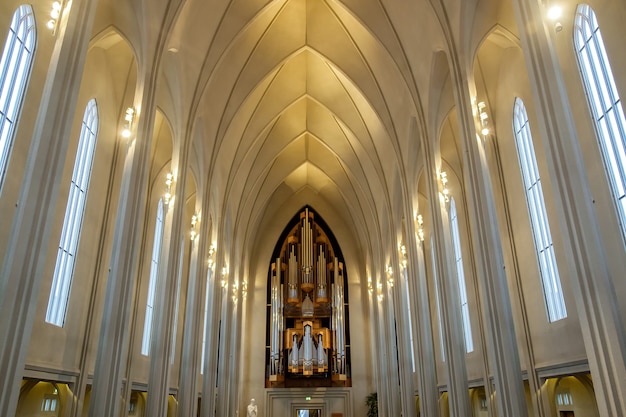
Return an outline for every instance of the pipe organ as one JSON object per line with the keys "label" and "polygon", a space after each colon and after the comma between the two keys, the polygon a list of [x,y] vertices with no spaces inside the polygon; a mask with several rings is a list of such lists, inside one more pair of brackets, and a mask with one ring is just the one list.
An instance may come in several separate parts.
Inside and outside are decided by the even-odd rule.
{"label": "pipe organ", "polygon": [[347,291],[345,283],[344,266],[339,249],[324,224],[318,224],[311,209],[306,207],[294,220],[283,234],[284,239],[277,244],[268,282],[268,319],[266,357],[266,387],[325,386],[350,386],[349,369],[349,335],[347,323]]}

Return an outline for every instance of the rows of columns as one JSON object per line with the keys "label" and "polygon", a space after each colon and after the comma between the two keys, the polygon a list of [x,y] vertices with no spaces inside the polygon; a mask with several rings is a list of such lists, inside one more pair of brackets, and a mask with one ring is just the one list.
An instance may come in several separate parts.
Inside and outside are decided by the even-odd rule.
{"label": "rows of columns", "polygon": [[[535,0],[513,0],[514,8],[538,111],[544,146],[558,193],[557,203],[562,230],[566,231],[568,259],[573,266],[573,284],[600,416],[626,416],[626,366],[626,344],[624,339],[623,326],[616,312],[618,303],[612,290],[612,279],[604,260],[606,255],[599,233],[598,220],[594,214],[587,181],[580,169],[582,158],[560,70],[542,14],[542,6]],[[450,39],[448,56],[462,145],[463,171],[477,272],[479,277],[480,303],[483,307],[482,319],[486,334],[487,368],[493,375],[495,387],[495,401],[488,401],[490,415],[528,416],[520,360],[498,226],[493,220],[496,216],[496,207],[484,151],[477,141],[467,74],[453,41]],[[420,143],[423,156],[426,190],[432,221],[431,230],[434,236],[436,270],[441,298],[448,399],[451,416],[471,415],[458,287],[452,259],[448,213],[439,196],[437,160],[432,144],[436,139],[422,133]],[[424,262],[423,244],[418,239],[412,224],[407,224],[405,237],[409,255],[408,270],[409,297],[401,297],[397,300],[403,307],[394,311],[401,323],[407,303],[411,303],[414,326],[418,381],[422,416],[439,416],[432,337]],[[549,415],[549,406],[545,401],[529,347],[533,345],[528,339],[522,356],[526,362],[533,409],[536,416]],[[399,357],[402,362],[410,348],[408,340],[401,340]],[[414,392],[413,382],[402,377],[401,385],[404,392]],[[380,328],[393,328],[394,318],[376,325]],[[413,208],[406,204],[404,218],[413,219]],[[491,392],[491,382],[487,371],[484,382],[487,394]],[[524,338],[529,339],[529,331],[524,331]]]}
{"label": "rows of columns", "polygon": [[96,0],[74,0],[72,8],[66,16],[55,43],[27,161],[12,228],[0,274],[0,338],[3,342],[0,354],[0,366],[3,370],[0,380],[0,415],[11,416],[15,414],[19,395],[19,390],[35,314],[36,302],[41,284],[44,264],[41,258],[46,252],[45,247],[51,233],[54,210],[57,205],[61,175],[63,170],[82,73],[96,9]]}
{"label": "rows of columns", "polygon": [[[0,385],[7,388],[0,391],[0,415],[15,415],[41,281],[45,245],[49,240],[64,165],[97,3],[93,0],[74,0],[59,27],[19,198],[20,209],[16,212],[1,275],[0,310],[4,318],[0,323],[0,339],[4,341],[0,355],[3,372]],[[132,141],[117,146],[117,153],[124,159],[120,194],[115,226],[100,330],[98,347],[89,410],[89,416],[118,416],[125,412],[130,391],[129,379],[130,371],[129,349],[131,337],[128,324],[132,321],[133,295],[137,277],[140,242],[147,198],[148,175],[156,106],[155,100],[160,58],[157,54],[145,64],[139,78],[134,100],[136,108],[142,109]],[[148,415],[166,417],[169,392],[169,375],[176,288],[182,252],[184,201],[181,194],[167,214],[158,284],[150,360]],[[182,350],[181,375],[178,395],[179,415],[195,416],[197,411],[197,376],[199,365],[202,317],[205,285],[212,285],[207,334],[205,375],[202,393],[204,398],[214,398],[217,349],[212,348],[217,340],[213,317],[221,313],[212,306],[220,304],[214,294],[220,287],[207,278],[206,253],[207,242],[199,239],[199,247],[192,245],[184,338]],[[69,408],[72,416],[81,415],[88,381],[86,356],[88,341],[81,356],[81,368],[75,388],[75,396]],[[172,165],[180,174],[177,188],[184,191],[189,157],[189,140],[185,140]],[[89,313],[85,334],[90,335],[99,317]],[[202,412],[202,416],[212,416],[215,403],[209,400]],[[207,221],[201,224],[201,236],[208,236],[210,230]],[[207,192],[201,206],[207,213],[209,205]],[[92,292],[98,287],[94,281]]]}
{"label": "rows of columns", "polygon": [[[612,308],[618,304],[611,289],[612,278],[602,262],[605,256],[596,219],[587,197],[589,185],[577,167],[581,156],[557,62],[542,24],[540,5],[534,0],[513,0],[520,29],[539,24],[536,30],[521,30],[523,44],[540,119],[540,127],[558,195],[557,204],[564,231],[572,235],[566,240],[569,260],[573,266],[574,288],[601,415],[618,416],[626,414],[625,347],[622,324]],[[0,339],[8,341],[1,352],[0,363],[4,370],[2,385],[17,388],[0,392],[0,415],[14,415],[35,307],[41,279],[41,246],[49,236],[70,129],[95,8],[94,0],[74,0],[65,29],[59,35],[34,136],[19,202],[25,209],[18,209],[2,269],[2,279]],[[141,220],[144,216],[148,164],[154,118],[154,98],[158,65],[153,65],[138,89],[136,101],[143,108],[134,143],[127,149],[110,272],[106,291],[103,323],[99,339],[109,341],[99,344],[90,415],[119,415],[123,377],[126,373],[132,294],[136,276]],[[464,178],[469,197],[468,203],[480,280],[490,364],[496,384],[497,409],[504,415],[526,415],[520,367],[497,228],[491,221],[495,208],[484,159],[475,140],[466,74],[452,53],[450,61],[464,149]],[[454,267],[451,262],[447,214],[438,197],[437,168],[431,137],[421,137],[434,235],[436,244],[437,270],[440,274],[448,385],[452,415],[470,415],[465,355]],[[159,278],[161,294],[171,294],[158,300],[160,313],[152,348],[158,361],[151,361],[149,391],[152,415],[166,415],[169,379],[170,325],[174,315],[173,288],[177,271],[184,204],[181,197],[168,215],[166,236],[174,237],[164,246],[169,262]],[[415,326],[420,394],[423,415],[435,415],[437,401],[431,328],[423,319]],[[426,279],[422,269],[409,266],[408,276],[414,317],[429,317]],[[236,366],[235,350],[218,382],[212,373],[204,371],[203,396],[209,406],[202,409],[205,416],[214,404],[214,386],[228,387],[225,375]],[[208,273],[202,263],[204,242],[194,254],[189,282],[201,289]],[[197,335],[185,341],[183,350],[196,370],[199,316],[189,323]],[[235,322],[240,304],[222,303],[211,303],[211,315],[229,317]],[[391,307],[376,312],[379,330],[395,332],[389,324],[401,309]],[[423,265],[424,257],[414,232],[406,234],[412,265]],[[185,410],[192,411],[196,387],[181,385],[180,397],[185,393]],[[230,331],[223,341],[226,353],[237,344],[238,334]],[[182,150],[177,172],[186,172],[188,150]],[[207,347],[218,341],[217,330],[212,326],[207,335]],[[214,349],[207,358],[206,370],[218,366]],[[379,381],[400,377],[379,368]],[[227,391],[228,404],[220,406],[227,413],[237,394]],[[392,347],[382,343],[378,347],[384,357],[391,357]],[[398,404],[391,391],[382,398],[383,403]],[[219,292],[217,279],[205,283]],[[180,175],[178,188],[184,189],[185,175]],[[412,384],[404,374],[400,379],[412,389]],[[222,323],[222,329],[233,329],[232,323]],[[410,341],[400,338],[403,350]],[[12,257],[12,253],[25,253],[21,258]],[[217,308],[234,310],[232,315]],[[396,340],[394,333],[385,340]],[[196,295],[192,303],[202,302]],[[400,305],[409,301],[398,299]]]}

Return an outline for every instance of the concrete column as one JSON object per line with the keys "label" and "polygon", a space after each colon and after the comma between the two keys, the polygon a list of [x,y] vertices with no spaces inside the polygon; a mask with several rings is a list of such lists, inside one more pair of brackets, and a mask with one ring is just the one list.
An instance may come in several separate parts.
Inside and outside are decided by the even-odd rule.
{"label": "concrete column", "polygon": [[379,414],[383,416],[381,410],[386,398],[385,389],[386,383],[383,379],[386,372],[386,364],[385,336],[382,332],[381,319],[381,314],[382,305],[379,299],[379,293],[382,294],[382,284],[380,276],[372,276],[372,291],[369,297],[370,321],[372,324],[371,333],[375,339],[374,350],[371,357],[378,359],[375,362],[375,368],[376,372],[374,381],[375,385],[373,390],[377,395]]}
{"label": "concrete column", "polygon": [[216,344],[219,350],[219,359],[217,365],[217,397],[216,408],[218,416],[227,416],[229,404],[228,391],[228,386],[231,375],[229,375],[229,369],[231,350],[231,328],[232,304],[230,300],[230,296],[232,288],[232,283],[230,271],[228,271],[228,276],[225,278],[229,281],[227,287],[222,290],[221,296],[220,327],[220,333],[219,344]]}
{"label": "concrete column", "polygon": [[[232,310],[230,321],[230,333],[231,347],[229,350],[229,375],[227,387],[229,402],[228,415],[236,415],[239,409],[240,393],[239,385],[241,378],[240,367],[242,351],[241,347],[242,341],[242,333],[241,335],[242,323],[243,296],[242,289],[243,275],[241,265],[233,265],[235,270],[235,274],[239,276],[236,293],[231,289],[230,294]],[[236,259],[244,259],[241,256]]]}
{"label": "concrete column", "polygon": [[[209,287],[208,296],[209,297],[206,324],[206,341],[204,350],[205,362],[203,371],[202,390],[201,417],[215,417],[216,401],[217,371],[218,367],[218,342],[220,339],[220,316],[223,290],[221,286],[221,277],[217,269],[211,272],[207,282]],[[218,245],[217,250],[222,250]]]}
{"label": "concrete column", "polygon": [[174,198],[167,210],[164,226],[164,231],[155,296],[154,319],[152,323],[152,330],[150,344],[150,368],[148,380],[146,415],[167,417],[170,382],[170,362],[173,346],[174,321],[178,280],[183,278],[179,274],[184,232],[183,224],[185,198],[183,194],[185,187],[185,170],[179,170],[178,181],[173,189]]}
{"label": "concrete column", "polygon": [[577,310],[580,318],[585,346],[593,380],[600,416],[626,416],[626,336],[623,324],[618,313],[618,304],[613,287],[614,280],[623,277],[613,277],[606,265],[606,252],[599,230],[598,221],[593,205],[593,199],[585,172],[581,150],[560,68],[550,37],[549,30],[544,20],[544,10],[537,0],[513,0],[513,6],[525,56],[543,143],[554,190],[559,223],[561,228]]}
{"label": "concrete column", "polygon": [[408,308],[410,302],[409,295],[407,291],[408,284],[409,270],[413,267],[407,262],[406,268],[402,267],[398,268],[398,274],[395,285],[395,291],[394,312],[397,323],[397,327],[396,331],[398,342],[398,364],[400,384],[400,399],[402,408],[402,414],[412,416],[416,415],[415,399],[415,391],[412,366],[415,360],[411,337],[413,330],[412,325],[412,321],[409,315]]}
{"label": "concrete column", "polygon": [[[97,328],[100,318],[97,306],[100,295],[99,291],[101,287],[100,283],[104,278],[104,272],[108,267],[106,259],[109,249],[106,243],[108,235],[112,232],[108,226],[115,217],[115,198],[108,198],[105,203],[104,215],[98,236],[100,236],[98,247],[98,258],[93,277],[89,299],[89,305],[83,330],[84,337],[80,352],[79,373],[73,390],[75,397],[70,415],[72,417],[82,417],[87,387],[90,377],[90,362],[92,349],[97,345]],[[111,166],[116,167],[119,160],[125,156],[127,145],[125,139],[116,141],[113,159]],[[116,170],[109,179],[106,191],[106,196],[112,196],[117,190],[116,176],[122,174]],[[123,398],[128,399],[130,395],[130,387],[128,383]],[[128,345],[132,346],[132,337]]]}
{"label": "concrete column", "polygon": [[[438,396],[435,365],[436,361],[433,346],[433,337],[430,312],[430,301],[428,295],[428,285],[424,266],[425,262],[422,242],[417,240],[413,220],[407,222],[407,235],[406,244],[409,261],[408,276],[408,294],[411,305],[411,321],[413,328],[413,341],[415,352],[416,370],[418,377],[418,389],[421,415],[425,417],[438,417]],[[408,213],[412,214],[412,210],[408,209]]]}
{"label": "concrete column", "polygon": [[458,119],[462,141],[464,179],[472,232],[472,239],[483,304],[482,308],[490,367],[494,373],[496,389],[496,400],[499,413],[508,416],[524,416],[528,414],[525,398],[521,368],[507,281],[498,225],[492,220],[496,218],[495,204],[483,148],[478,142],[472,112],[467,75],[458,59],[453,56],[450,63]]}
{"label": "concrete column", "polygon": [[[386,361],[387,368],[385,376],[385,380],[386,394],[388,399],[386,408],[388,412],[387,416],[399,416],[401,411],[401,395],[400,374],[398,358],[401,353],[398,346],[399,338],[397,334],[398,326],[402,324],[400,318],[396,316],[396,299],[395,294],[398,290],[395,286],[391,286],[387,283],[382,286],[386,289],[383,301],[383,312],[385,336],[384,342],[387,350]],[[398,260],[394,253],[391,258],[393,260]],[[392,244],[391,248],[397,248],[397,244]],[[393,268],[395,274],[398,275],[397,268]],[[399,281],[397,277],[394,277],[395,281]]]}
{"label": "concrete column", "polygon": [[[395,324],[393,319],[394,289],[388,285],[388,279],[387,272],[383,270],[380,277],[379,283],[381,287],[376,289],[374,303],[374,307],[376,311],[377,335],[379,358],[378,362],[380,371],[377,376],[377,394],[378,398],[379,414],[388,416],[395,415],[394,410],[397,409],[399,398],[398,393],[399,389],[397,363],[396,360],[396,345]],[[390,247],[395,247],[395,244],[391,244]]]}
{"label": "concrete column", "polygon": [[190,140],[184,140],[180,150],[173,155],[172,161],[171,172],[175,174],[175,180],[173,184],[173,198],[169,205],[165,220],[163,241],[158,276],[150,351],[150,369],[148,383],[148,398],[146,410],[146,415],[166,417],[168,409],[168,402],[170,383],[170,360],[174,342],[173,338],[176,309],[176,300],[178,280],[183,279],[179,275],[179,267],[184,246],[183,239],[187,238],[190,225],[184,224],[185,214],[187,175],[189,159]]}
{"label": "concrete column", "polygon": [[[532,335],[529,321],[520,271],[520,263],[516,249],[515,238],[513,231],[513,225],[510,216],[509,203],[507,197],[507,193],[502,166],[497,138],[490,134],[485,140],[493,147],[493,154],[497,170],[496,179],[498,183],[497,187],[501,188],[501,204],[506,217],[505,225],[509,239],[504,242],[503,251],[508,251],[512,261],[512,269],[508,272],[513,275],[514,287],[521,319],[520,323],[523,336],[523,343],[520,347],[520,356],[522,361],[525,362],[533,410],[530,414],[536,417],[544,417],[550,415],[550,409],[546,405],[547,399],[542,395],[541,382],[536,369],[536,365]],[[512,308],[516,308],[512,302]]]}
{"label": "concrete column", "polygon": [[438,173],[431,141],[426,135],[421,135],[421,147],[424,153],[425,181],[432,221],[433,243],[435,247],[435,258],[441,301],[441,310],[447,373],[448,398],[451,417],[461,417],[471,415],[471,407],[467,382],[467,372],[465,360],[465,346],[462,329],[459,292],[455,266],[452,262],[452,247],[448,213],[444,203],[440,197],[438,183]]}
{"label": "concrete column", "polygon": [[[0,340],[4,341],[0,349],[0,367],[3,371],[0,378],[0,415],[11,416],[15,414],[20,390],[20,382],[22,377],[38,299],[44,264],[58,198],[58,192],[65,161],[85,59],[92,29],[97,2],[93,0],[74,0],[62,16],[50,64],[20,192],[16,213],[8,241],[7,249],[0,274]],[[50,36],[47,32],[41,36]]]}
{"label": "concrete column", "polygon": [[[197,417],[198,376],[201,362],[201,350],[203,334],[202,327],[204,316],[204,305],[207,283],[207,258],[209,234],[209,219],[208,214],[203,214],[200,219],[200,229],[199,236],[192,245],[190,270],[186,301],[184,329],[179,383],[178,402],[178,417]],[[202,210],[201,213],[208,213],[208,210]]]}
{"label": "concrete column", "polygon": [[141,108],[141,113],[136,116],[137,135],[131,137],[125,159],[113,241],[113,248],[104,301],[102,323],[100,328],[99,343],[96,358],[94,380],[90,402],[89,417],[120,415],[120,406],[123,402],[122,381],[126,371],[129,342],[132,297],[135,284],[141,239],[144,221],[148,175],[155,111],[155,95],[157,70],[156,66],[138,73],[147,75],[140,79],[135,98],[136,108]]}

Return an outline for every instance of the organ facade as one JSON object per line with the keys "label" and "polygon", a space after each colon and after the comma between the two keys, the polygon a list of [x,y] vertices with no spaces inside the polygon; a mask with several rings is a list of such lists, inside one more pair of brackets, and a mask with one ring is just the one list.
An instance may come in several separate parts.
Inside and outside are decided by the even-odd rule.
{"label": "organ facade", "polygon": [[266,351],[266,387],[331,386],[350,386],[350,375],[348,317],[348,301],[343,259],[339,248],[324,222],[317,218],[309,207],[305,207],[289,224],[276,246],[269,272],[268,293],[268,321]]}

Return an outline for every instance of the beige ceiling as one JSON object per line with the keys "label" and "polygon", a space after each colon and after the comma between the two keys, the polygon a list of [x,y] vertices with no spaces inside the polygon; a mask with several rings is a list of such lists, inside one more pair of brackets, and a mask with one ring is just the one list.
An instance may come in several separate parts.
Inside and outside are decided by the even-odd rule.
{"label": "beige ceiling", "polygon": [[[441,51],[446,49],[436,14],[449,16],[451,27],[461,30],[461,16],[470,23],[474,16],[467,13],[477,1],[399,0],[188,0],[184,2],[155,0],[118,4],[129,14],[116,14],[114,26],[122,27],[140,61],[150,57],[149,48],[164,39],[157,104],[172,128],[174,141],[193,140],[191,162],[198,186],[212,195],[212,215],[238,229],[239,239],[253,240],[265,217],[276,214],[286,221],[295,213],[283,208],[305,200],[314,207],[324,206],[350,230],[353,238],[371,246],[374,242],[397,232],[388,219],[400,218],[405,209],[401,201],[416,199],[416,195],[406,196],[406,180],[416,183],[419,174],[418,135],[426,129],[439,131],[442,123],[453,105],[447,68],[440,69]],[[103,8],[98,15],[108,16]]]}
{"label": "beige ceiling", "polygon": [[406,55],[385,8],[377,1],[340,2],[319,0],[283,0],[271,2],[236,0],[231,2],[188,1],[180,13],[169,42],[167,59],[184,62],[184,70],[166,74],[169,84],[187,95],[181,102],[187,102],[193,130],[203,132],[196,136],[195,150],[204,155],[206,174],[211,180],[214,190],[224,197],[222,211],[234,206],[239,211],[231,216],[249,218],[252,213],[267,212],[308,188],[348,223],[371,223],[378,211],[376,200],[388,201],[391,183],[400,177],[402,148],[407,146],[408,115],[416,113],[414,102],[417,90]]}

